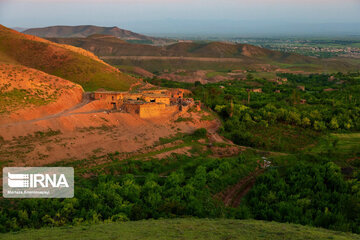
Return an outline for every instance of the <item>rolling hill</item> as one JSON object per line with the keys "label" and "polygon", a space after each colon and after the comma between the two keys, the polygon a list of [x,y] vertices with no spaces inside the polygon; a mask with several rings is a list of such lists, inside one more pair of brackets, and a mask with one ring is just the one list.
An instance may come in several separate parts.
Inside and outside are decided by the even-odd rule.
{"label": "rolling hill", "polygon": [[117,69],[105,63],[96,57],[94,54],[83,49],[72,46],[57,44],[41,38],[17,32],[13,30],[0,25],[0,62],[5,63],[21,65],[39,70],[49,74],[63,78],[79,84],[87,91],[95,90],[99,88],[103,88],[111,90],[125,90],[129,89],[130,85],[137,80],[121,72]]}
{"label": "rolling hill", "polygon": [[18,65],[6,64],[0,63],[0,124],[17,120],[25,120],[42,117],[42,116],[63,111],[81,102],[83,94],[83,90],[80,86],[69,81],[52,75],[47,74],[38,70]]}
{"label": "rolling hill", "polygon": [[85,38],[48,38],[48,40],[58,43],[71,45],[85,49],[92,52],[113,65],[133,65],[144,68],[149,71],[161,71],[160,67],[165,69],[172,68],[188,68],[187,65],[194,66],[192,70],[207,69],[213,69],[212,64],[204,64],[204,62],[214,62],[214,59],[222,65],[221,69],[251,69],[264,71],[265,67],[273,71],[280,68],[287,68],[298,71],[317,72],[330,72],[355,70],[359,69],[360,64],[340,59],[323,59],[276,51],[271,50],[247,44],[236,44],[224,42],[181,42],[165,46],[155,46],[143,44],[134,44],[126,42],[111,36],[93,36]]}
{"label": "rolling hill", "polygon": [[219,219],[215,220],[207,219],[172,219],[170,220],[145,220],[133,222],[114,223],[110,223],[94,225],[84,225],[73,227],[47,228],[36,230],[28,230],[14,233],[0,234],[0,239],[10,239],[14,240],[21,239],[53,240],[58,239],[126,239],[130,240],[135,239],[202,239],[210,240],[225,239],[237,239],[241,240],[254,239],[275,240],[279,239],[308,240],[334,239],[338,240],[353,239],[360,239],[359,235],[347,233],[342,233],[323,229],[290,224],[283,224],[279,223],[250,220],[233,220]]}
{"label": "rolling hill", "polygon": [[301,55],[279,52],[247,44],[235,44],[224,42],[181,42],[165,46],[154,46],[143,44],[136,44],[128,43],[112,36],[100,35],[92,35],[85,38],[46,38],[49,40],[58,43],[71,45],[91,51],[98,56],[157,56],[180,57],[198,57],[221,58],[266,58],[279,61],[318,62],[318,58],[306,57]]}
{"label": "rolling hill", "polygon": [[92,52],[98,56],[145,56],[161,56],[161,51],[162,47],[158,47],[150,45],[140,44],[132,44],[118,38],[112,36],[106,35],[92,35],[85,38],[46,38],[49,40],[57,43],[70,45],[82,48]]}
{"label": "rolling hill", "polygon": [[155,44],[165,44],[173,41],[166,39],[151,37],[136,33],[116,27],[103,27],[88,25],[84,25],[80,26],[54,26],[42,28],[34,28],[25,30],[23,33],[32,35],[40,37],[49,38],[84,38],[95,34],[110,35],[123,40],[133,42],[137,42]]}
{"label": "rolling hill", "polygon": [[154,46],[143,44],[131,44],[111,36],[101,35],[93,35],[86,38],[48,38],[48,40],[58,43],[71,45],[91,51],[98,56],[157,56],[180,57],[201,57],[224,58],[258,57],[264,57],[268,56],[280,58],[290,56],[288,54],[277,52],[246,44],[234,44],[222,42],[212,42],[208,43],[196,42],[181,42],[166,46]]}

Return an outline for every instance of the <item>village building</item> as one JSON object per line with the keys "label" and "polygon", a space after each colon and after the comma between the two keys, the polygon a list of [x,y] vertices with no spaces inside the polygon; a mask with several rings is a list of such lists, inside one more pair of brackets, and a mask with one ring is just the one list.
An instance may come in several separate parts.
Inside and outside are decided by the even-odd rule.
{"label": "village building", "polygon": [[260,88],[256,89],[251,89],[250,91],[254,93],[262,93],[262,89]]}
{"label": "village building", "polygon": [[193,106],[200,110],[202,103],[196,102],[191,98],[184,98],[184,93],[189,94],[189,91],[182,89],[156,89],[154,90],[148,90],[136,92],[122,92],[106,91],[102,90],[93,92],[91,95],[92,99],[101,102],[106,109],[108,110],[124,112],[138,115],[142,118],[146,118],[159,117],[165,114],[183,110],[184,107]]}
{"label": "village building", "polygon": [[337,89],[329,88],[323,90],[324,92],[328,92],[337,91]]}
{"label": "village building", "polygon": [[273,82],[279,85],[285,84],[288,80],[287,78],[276,77],[275,79],[272,79],[268,81]]}
{"label": "village building", "polygon": [[334,76],[330,76],[328,79],[328,81],[332,81],[336,80],[336,77]]}
{"label": "village building", "polygon": [[302,91],[305,91],[305,86],[297,86],[297,90],[298,89]]}
{"label": "village building", "polygon": [[170,105],[170,97],[166,95],[156,94],[145,94],[139,99],[141,99],[146,102],[151,103],[162,103],[166,105]]}

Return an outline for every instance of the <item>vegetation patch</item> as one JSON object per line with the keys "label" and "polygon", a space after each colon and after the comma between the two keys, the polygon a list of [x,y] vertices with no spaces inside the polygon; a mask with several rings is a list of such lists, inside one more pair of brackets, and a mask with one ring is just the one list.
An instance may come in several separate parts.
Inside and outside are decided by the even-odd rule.
{"label": "vegetation patch", "polygon": [[251,239],[258,240],[262,239],[273,240],[291,239],[296,240],[325,240],[332,239],[336,240],[355,239],[359,239],[359,235],[331,231],[319,228],[305,227],[300,225],[250,220],[216,219],[197,219],[191,218],[159,220],[146,220],[131,222],[120,222],[123,219],[119,218],[119,222],[89,225],[81,225],[73,227],[46,228],[39,230],[27,230],[16,233],[3,234],[4,239],[20,240],[25,238],[31,240],[35,239],[40,240],[56,240],[76,238],[83,238],[91,240],[98,239],[109,239],[113,236],[121,236],[125,239],[131,240],[140,239],[152,240],[153,239],[168,239],[170,235],[174,239],[205,240],[216,240],[231,239],[246,240]]}

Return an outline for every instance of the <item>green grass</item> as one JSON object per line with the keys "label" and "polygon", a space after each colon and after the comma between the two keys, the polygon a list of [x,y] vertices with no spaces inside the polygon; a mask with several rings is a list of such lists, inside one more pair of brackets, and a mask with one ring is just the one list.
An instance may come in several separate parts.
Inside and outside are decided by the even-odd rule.
{"label": "green grass", "polygon": [[329,134],[321,137],[316,145],[304,150],[311,154],[315,154],[326,155],[331,156],[334,162],[338,165],[342,167],[351,167],[355,169],[360,169],[360,133],[350,133],[346,134]]}
{"label": "green grass", "polygon": [[203,115],[200,120],[201,121],[211,121],[215,119],[216,117],[213,115]]}
{"label": "green grass", "polygon": [[109,239],[113,240],[120,239],[128,240],[137,239],[154,239],[158,240],[167,239],[194,239],[199,240],[203,239],[210,240],[227,240],[234,239],[243,240],[254,239],[279,240],[287,239],[298,240],[303,239],[309,240],[332,239],[336,240],[355,239],[360,239],[359,235],[338,232],[317,228],[308,227],[291,224],[282,224],[273,222],[269,222],[250,220],[233,220],[219,219],[215,220],[205,219],[190,219],[152,220],[146,220],[133,222],[113,223],[90,225],[82,225],[74,227],[46,228],[38,230],[28,230],[15,233],[9,233],[0,235],[0,239],[13,240],[21,240],[25,239],[30,240],[58,240],[69,239],[104,240]]}
{"label": "green grass", "polygon": [[[268,127],[262,126],[258,126],[248,127],[248,130],[252,133],[252,137],[250,142],[257,142],[261,143],[260,145],[251,147],[270,151],[274,151],[286,153],[294,153],[299,151],[299,149],[304,149],[312,145],[316,144],[319,137],[320,137],[320,133],[310,129],[306,129],[299,127],[289,125],[281,124],[274,125],[269,125]],[[229,138],[232,136],[228,136],[227,137],[225,133],[225,137]]]}
{"label": "green grass", "polygon": [[352,47],[356,47],[360,48],[360,43],[355,43],[351,44]]}
{"label": "green grass", "polygon": [[338,149],[343,152],[351,152],[356,148],[360,150],[360,133],[352,133],[348,134],[334,134],[332,135],[338,138],[337,149]]}
{"label": "green grass", "polygon": [[330,148],[334,148],[334,143],[335,145],[335,149],[337,153],[346,154],[354,152],[356,150],[360,151],[360,133],[351,133],[347,134],[332,134],[325,136],[321,138],[318,144],[309,151],[313,153],[318,153],[327,152]]}
{"label": "green grass", "polygon": [[120,65],[116,65],[118,66],[113,66],[115,67],[122,71],[126,71],[125,72],[129,71],[133,71],[135,67],[134,66]]}
{"label": "green grass", "polygon": [[261,78],[270,79],[275,79],[276,77],[276,73],[274,72],[255,72],[257,73],[253,73],[253,74],[255,78],[258,78],[263,79]]}
{"label": "green grass", "polygon": [[210,72],[206,73],[206,77],[208,78],[212,78],[218,76],[227,76],[227,73],[223,72],[211,71],[213,72]]}
{"label": "green grass", "polygon": [[180,117],[174,121],[178,123],[179,122],[193,122],[193,118],[192,117],[188,117],[184,118],[183,117]]}
{"label": "green grass", "polygon": [[[55,94],[47,96],[45,94],[41,95],[33,93],[24,89],[13,89],[13,90],[6,92],[2,92],[0,89],[0,114],[14,111],[23,108],[30,106],[40,106],[45,105],[51,102],[56,100],[56,96]],[[42,97],[47,97],[46,99]]]}

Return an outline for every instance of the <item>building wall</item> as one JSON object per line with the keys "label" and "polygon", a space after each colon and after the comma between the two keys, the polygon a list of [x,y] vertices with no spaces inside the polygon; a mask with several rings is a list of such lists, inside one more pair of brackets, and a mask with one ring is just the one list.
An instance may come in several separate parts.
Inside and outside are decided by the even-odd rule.
{"label": "building wall", "polygon": [[262,89],[260,88],[258,89],[253,89],[252,92],[257,93],[262,93]]}
{"label": "building wall", "polygon": [[140,113],[140,109],[141,105],[139,104],[133,104],[127,103],[123,105],[124,110],[128,113],[132,114],[136,114],[139,115]]}
{"label": "building wall", "polygon": [[184,92],[183,90],[179,89],[173,89],[169,90],[169,95],[173,98],[183,98]]}
{"label": "building wall", "polygon": [[[151,90],[143,91],[139,93],[117,92],[111,92],[101,91],[92,93],[92,98],[102,103],[108,110],[116,108],[118,110],[124,111],[130,114],[138,115],[142,118],[153,118],[160,117],[175,113],[180,110],[183,106],[178,105],[184,102],[191,104],[190,105],[194,104],[193,99],[183,99],[185,89],[172,89],[170,90],[162,89],[160,90]],[[178,103],[175,105],[171,105],[171,103]]]}
{"label": "building wall", "polygon": [[133,100],[138,100],[142,99],[143,94],[133,93],[129,93],[127,94],[126,94],[123,96],[124,100],[130,100],[128,99]]}
{"label": "building wall", "polygon": [[123,98],[123,94],[121,93],[110,93],[100,92],[96,92],[93,94],[93,98],[96,100],[111,101],[115,101],[122,100]]}
{"label": "building wall", "polygon": [[143,96],[143,100],[147,102],[150,102],[155,101],[155,103],[162,103],[168,105],[170,105],[170,98],[168,97],[151,96]]}
{"label": "building wall", "polygon": [[160,89],[158,90],[148,90],[142,91],[142,93],[147,94],[167,94],[168,92],[168,90],[164,89]]}
{"label": "building wall", "polygon": [[166,108],[166,106],[165,104],[151,103],[148,103],[140,105],[140,110],[139,114],[140,118],[147,118],[160,117],[163,115]]}

